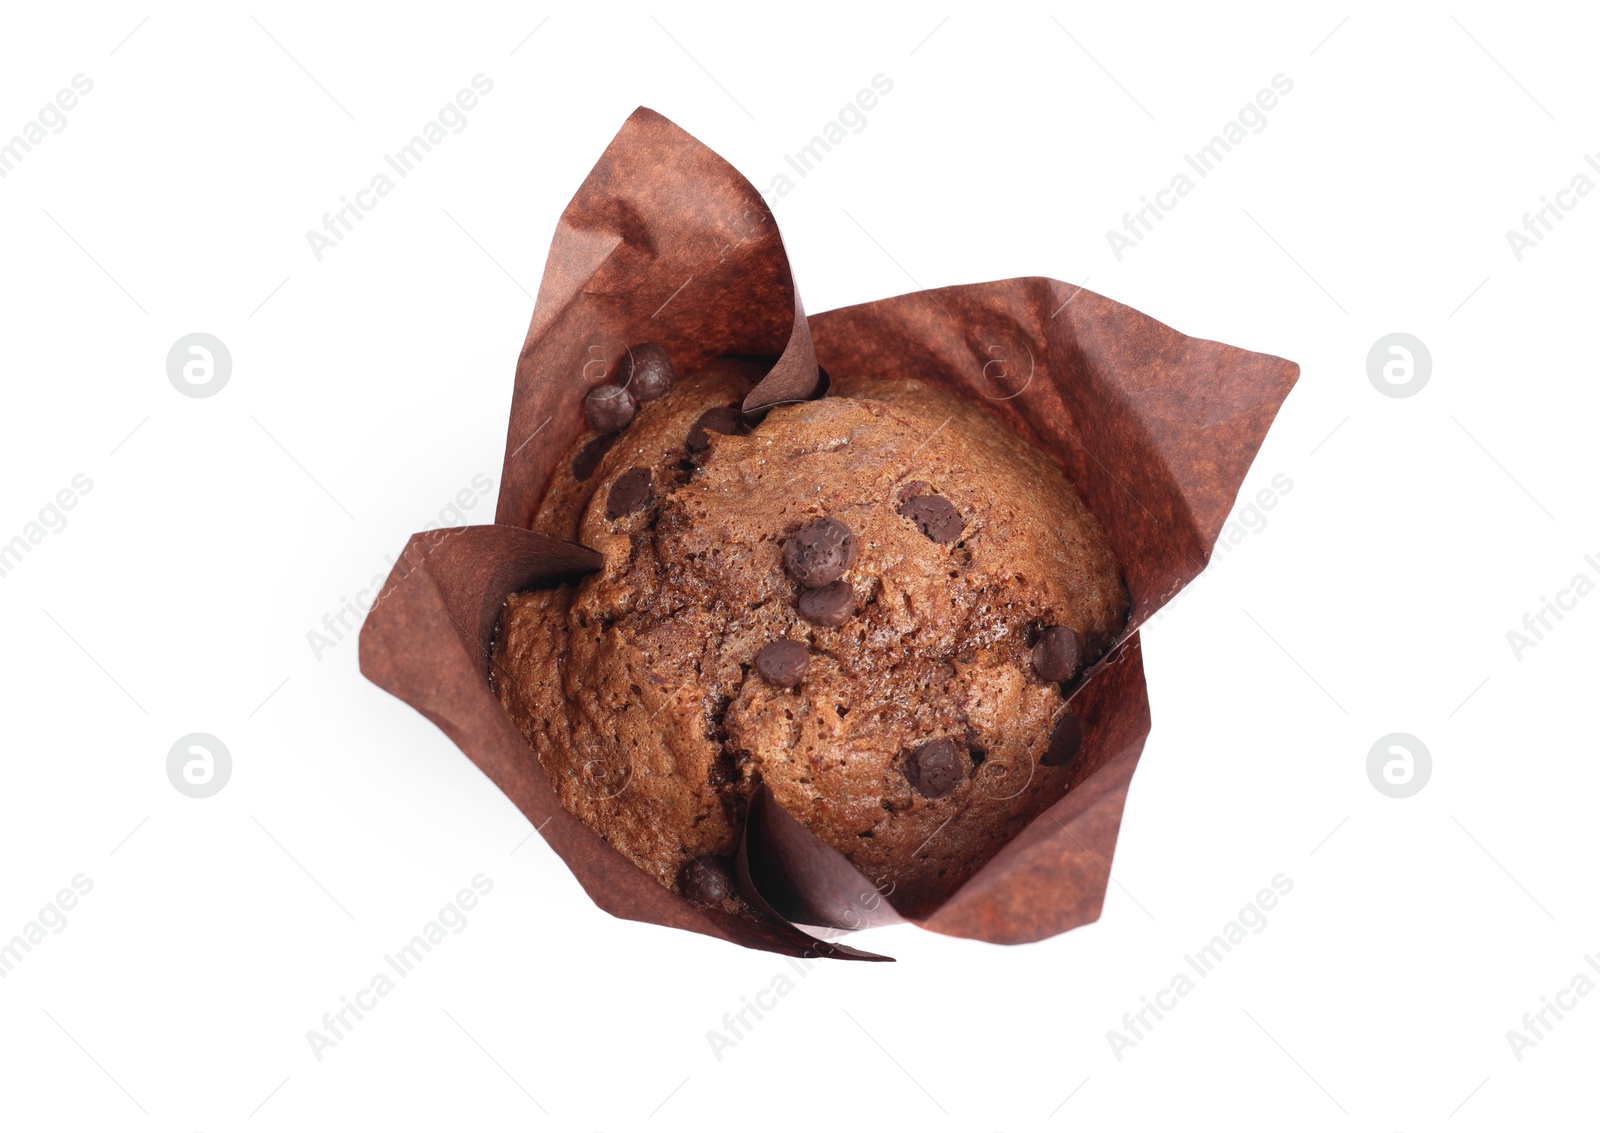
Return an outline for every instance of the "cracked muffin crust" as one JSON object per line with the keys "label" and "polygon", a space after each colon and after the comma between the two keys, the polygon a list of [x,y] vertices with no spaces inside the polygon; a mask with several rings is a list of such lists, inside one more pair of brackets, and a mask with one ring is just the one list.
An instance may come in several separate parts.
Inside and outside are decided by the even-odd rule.
{"label": "cracked muffin crust", "polygon": [[931,382],[836,378],[828,398],[777,407],[751,429],[736,410],[764,366],[723,358],[641,405],[620,436],[582,438],[549,487],[532,529],[595,548],[604,567],[576,584],[512,595],[501,617],[491,671],[497,694],[538,757],[562,805],[665,886],[734,910],[739,901],[722,877],[738,843],[748,797],[764,782],[780,805],[855,864],[904,913],[930,908],[954,891],[1066,788],[1080,730],[1065,709],[1063,686],[1111,644],[1127,615],[1127,597],[1104,534],[1054,463],[981,407]]}

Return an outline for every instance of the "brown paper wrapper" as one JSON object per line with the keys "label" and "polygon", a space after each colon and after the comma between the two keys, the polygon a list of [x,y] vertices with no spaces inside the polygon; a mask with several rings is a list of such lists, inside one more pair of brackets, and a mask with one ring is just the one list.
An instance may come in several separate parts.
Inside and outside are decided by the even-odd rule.
{"label": "brown paper wrapper", "polygon": [[[1137,628],[1203,568],[1245,474],[1299,369],[1292,362],[1185,335],[1103,296],[1050,279],[1025,278],[923,291],[806,318],[775,223],[757,191],[722,159],[655,112],[641,107],[625,123],[560,218],[516,375],[496,523],[413,535],[362,629],[359,657],[363,673],[437,724],[530,819],[599,906],[617,916],[697,931],[751,947],[794,955],[884,959],[828,940],[843,931],[909,920],[933,931],[999,943],[1033,942],[1095,920],[1101,911],[1126,793],[1151,723]],[[488,686],[492,636],[503,600],[517,590],[571,580],[599,566],[596,552],[527,531],[554,469],[583,430],[581,400],[631,344],[663,342],[681,373],[727,353],[767,357],[772,367],[744,401],[747,415],[822,393],[828,372],[948,381],[1054,457],[1104,527],[1121,565],[1132,603],[1125,635],[1073,686],[1068,703],[1084,734],[1066,793],[938,908],[906,911],[778,806],[763,788],[753,797],[735,871],[751,916],[697,906],[664,889],[558,804],[540,766]]]}

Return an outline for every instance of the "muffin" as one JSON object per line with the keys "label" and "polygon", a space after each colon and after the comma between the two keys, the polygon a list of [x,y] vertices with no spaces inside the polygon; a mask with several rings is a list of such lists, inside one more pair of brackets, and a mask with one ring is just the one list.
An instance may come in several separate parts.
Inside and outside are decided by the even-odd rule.
{"label": "muffin", "polygon": [[675,381],[664,358],[636,347],[632,372],[588,395],[585,413],[595,425],[559,467],[531,525],[536,532],[583,543],[603,555],[604,566],[578,583],[512,595],[496,632],[491,677],[499,699],[530,745],[562,805],[663,885],[704,903],[741,908],[730,874],[750,796],[763,783],[785,810],[849,860],[907,916],[938,905],[1066,790],[1081,733],[1065,699],[1079,673],[1113,643],[1127,616],[1128,598],[1105,534],[1056,465],[980,406],[933,382],[836,376],[828,397],[776,407],[752,427],[738,408],[766,365],[728,357]]}

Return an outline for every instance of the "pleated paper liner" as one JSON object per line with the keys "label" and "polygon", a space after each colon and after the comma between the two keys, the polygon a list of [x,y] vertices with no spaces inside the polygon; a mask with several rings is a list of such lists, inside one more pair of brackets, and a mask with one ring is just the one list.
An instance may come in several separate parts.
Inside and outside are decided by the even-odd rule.
{"label": "pleated paper liner", "polygon": [[[1006,944],[1041,940],[1099,917],[1128,787],[1151,723],[1137,628],[1202,569],[1267,429],[1299,373],[1290,361],[1188,336],[1102,296],[1051,279],[1025,278],[935,289],[806,317],[774,220],[756,190],[722,159],[659,114],[641,107],[627,120],[560,218],[517,369],[496,524],[413,535],[361,631],[361,671],[436,723],[531,820],[600,907],[620,917],[672,926],[787,955],[885,959],[837,943],[840,932],[906,920],[946,934]],[[527,531],[555,468],[584,430],[581,401],[631,344],[664,343],[681,374],[729,353],[775,360],[743,404],[748,416],[823,392],[824,372],[948,382],[1054,458],[1106,530],[1129,591],[1132,611],[1122,639],[1074,683],[1068,701],[1084,736],[1065,793],[937,908],[904,909],[758,789],[752,800],[735,868],[750,916],[698,906],[666,890],[559,805],[539,764],[489,686],[490,645],[500,607],[512,592],[579,578],[600,564],[596,552]]]}

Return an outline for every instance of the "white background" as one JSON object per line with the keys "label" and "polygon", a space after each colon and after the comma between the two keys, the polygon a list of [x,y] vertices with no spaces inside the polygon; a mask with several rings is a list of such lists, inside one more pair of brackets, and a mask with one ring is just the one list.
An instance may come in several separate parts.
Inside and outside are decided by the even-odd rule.
{"label": "white background", "polygon": [[[1104,5],[865,12],[853,4],[615,9],[12,6],[3,33],[0,139],[17,130],[80,72],[94,88],[0,183],[4,318],[0,541],[10,540],[80,472],[94,487],[0,584],[7,764],[0,799],[0,939],[11,937],[80,872],[94,888],[0,983],[0,1124],[16,1129],[615,1128],[781,1127],[1397,1129],[1571,1127],[1592,1110],[1600,994],[1587,997],[1519,1060],[1505,1037],[1598,954],[1595,683],[1600,597],[1588,596],[1518,659],[1506,635],[1600,556],[1593,486],[1596,194],[1518,262],[1505,237],[1600,150],[1593,86],[1594,24],[1570,8]],[[787,966],[781,958],[600,914],[523,818],[436,729],[359,677],[353,636],[316,657],[306,638],[480,472],[497,484],[513,373],[556,217],[626,115],[649,104],[716,149],[761,187],[876,73],[894,90],[775,210],[809,311],[933,286],[1036,273],[1081,283],[1194,334],[1294,358],[1304,371],[1244,485],[1251,494],[1282,473],[1294,488],[1143,636],[1155,725],[1133,785],[1101,921],[1039,945],[1005,949],[897,927],[857,938],[899,963],[819,965],[719,1062],[705,1035]],[[304,237],[479,72],[495,84],[467,121],[320,263]],[[319,1062],[305,1038],[477,873],[495,886],[468,921]],[[1138,247],[1116,260],[1107,233],[1281,72],[1294,90]],[[1279,872],[1295,884],[1269,920],[1119,1061],[1106,1037]],[[165,375],[168,347],[197,330],[228,344],[233,374],[216,397],[183,397]],[[234,769],[222,792],[196,801],[168,783],[168,747],[197,730],[225,741]],[[1397,730],[1428,745],[1433,776],[1412,798],[1386,798],[1367,779],[1368,748]],[[1394,330],[1427,343],[1433,375],[1417,396],[1391,398],[1367,379],[1368,348]],[[464,513],[490,522],[492,490]]]}

